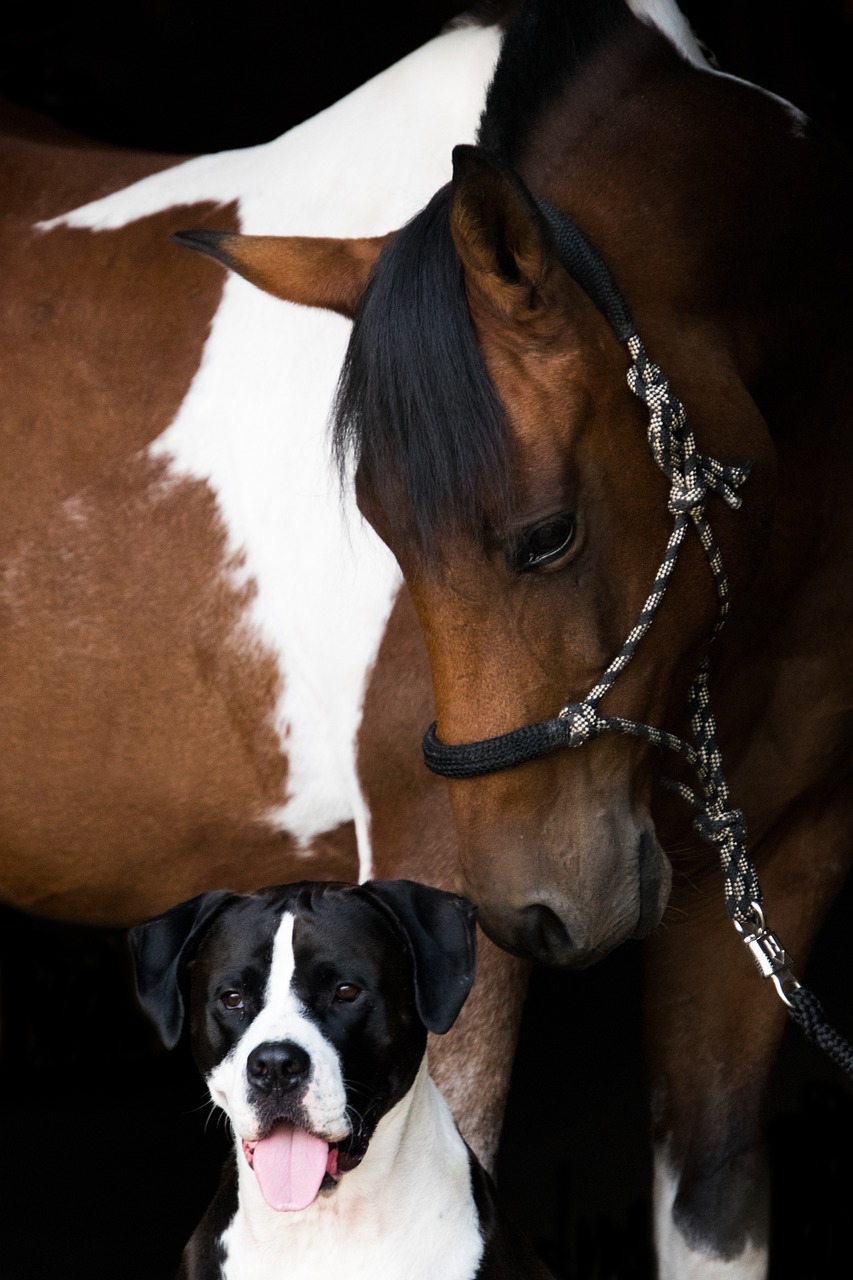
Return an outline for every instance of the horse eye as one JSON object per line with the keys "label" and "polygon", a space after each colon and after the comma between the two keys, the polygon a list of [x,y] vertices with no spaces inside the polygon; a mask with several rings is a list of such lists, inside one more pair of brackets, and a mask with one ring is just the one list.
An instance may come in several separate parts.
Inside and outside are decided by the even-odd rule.
{"label": "horse eye", "polygon": [[511,557],[511,565],[515,572],[526,572],[539,570],[558,560],[569,547],[574,537],[575,525],[573,518],[568,515],[560,515],[551,518],[525,531],[518,540]]}
{"label": "horse eye", "polygon": [[361,992],[361,988],[352,983],[340,983],[335,990],[335,999],[344,1002],[353,1002]]}
{"label": "horse eye", "polygon": [[219,1000],[223,1007],[229,1010],[241,1010],[244,1006],[244,1002],[242,993],[236,990],[229,990],[220,995]]}

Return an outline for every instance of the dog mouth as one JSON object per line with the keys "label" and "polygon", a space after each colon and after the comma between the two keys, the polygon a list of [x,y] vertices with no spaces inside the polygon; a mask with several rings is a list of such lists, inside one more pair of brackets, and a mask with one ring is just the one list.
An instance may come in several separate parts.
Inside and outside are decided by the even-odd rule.
{"label": "dog mouth", "polygon": [[243,1140],[242,1146],[245,1159],[255,1175],[262,1195],[270,1207],[281,1212],[299,1211],[309,1207],[321,1191],[333,1190],[343,1174],[358,1166],[366,1153],[367,1141],[355,1135],[340,1142],[331,1144],[284,1119],[278,1119],[264,1137],[255,1141]]}

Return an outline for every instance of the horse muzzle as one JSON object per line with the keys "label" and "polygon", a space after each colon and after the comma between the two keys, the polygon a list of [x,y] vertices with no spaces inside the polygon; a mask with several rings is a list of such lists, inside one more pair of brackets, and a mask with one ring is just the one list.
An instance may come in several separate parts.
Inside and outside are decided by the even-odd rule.
{"label": "horse muzzle", "polygon": [[654,931],[664,912],[671,887],[671,868],[652,830],[642,830],[623,871],[582,877],[587,885],[573,884],[563,876],[541,893],[532,888],[526,898],[516,892],[501,899],[496,879],[491,880],[488,891],[480,891],[482,885],[470,884],[469,892],[479,907],[479,921],[487,936],[504,949],[539,964],[568,968],[585,968],[595,963],[628,938],[646,938]]}

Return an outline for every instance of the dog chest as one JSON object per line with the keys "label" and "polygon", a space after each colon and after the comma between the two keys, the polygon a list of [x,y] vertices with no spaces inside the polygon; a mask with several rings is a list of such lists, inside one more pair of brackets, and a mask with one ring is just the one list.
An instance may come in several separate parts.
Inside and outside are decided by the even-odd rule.
{"label": "dog chest", "polygon": [[222,1237],[225,1260],[222,1269],[223,1280],[317,1280],[318,1276],[343,1274],[377,1280],[422,1280],[472,1280],[477,1275],[484,1246],[469,1189],[461,1204],[441,1200],[433,1187],[424,1190],[433,1196],[434,1204],[419,1203],[414,1212],[400,1214],[395,1225],[389,1212],[376,1213],[376,1206],[366,1202],[352,1205],[352,1212],[306,1213],[298,1224],[292,1221],[275,1237],[259,1241],[253,1234],[246,1215],[238,1214]]}

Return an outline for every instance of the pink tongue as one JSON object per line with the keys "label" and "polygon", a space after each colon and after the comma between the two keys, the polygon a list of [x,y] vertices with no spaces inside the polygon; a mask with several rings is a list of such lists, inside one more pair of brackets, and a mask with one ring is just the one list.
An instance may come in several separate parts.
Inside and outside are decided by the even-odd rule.
{"label": "pink tongue", "polygon": [[269,1136],[255,1144],[251,1163],[264,1198],[272,1208],[282,1211],[302,1210],[312,1204],[319,1191],[329,1160],[329,1148],[327,1143],[284,1121],[278,1121]]}

